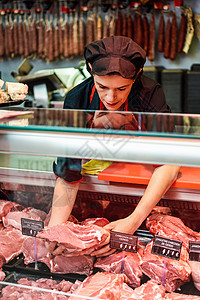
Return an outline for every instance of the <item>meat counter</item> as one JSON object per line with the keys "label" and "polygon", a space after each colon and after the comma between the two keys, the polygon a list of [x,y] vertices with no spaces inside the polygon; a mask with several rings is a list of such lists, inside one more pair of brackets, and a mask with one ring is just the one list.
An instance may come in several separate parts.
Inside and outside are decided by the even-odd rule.
{"label": "meat counter", "polygon": [[[101,218],[111,221],[125,217],[133,210],[143,194],[150,177],[155,167],[161,164],[176,164],[182,166],[179,178],[158,203],[157,209],[182,220],[186,226],[195,232],[200,232],[199,217],[199,188],[200,182],[199,169],[200,165],[199,152],[199,129],[198,125],[199,115],[135,113],[119,113],[83,111],[67,111],[52,109],[31,109],[34,114],[34,118],[27,118],[25,123],[14,119],[0,122],[0,177],[1,199],[12,203],[8,210],[10,214],[16,209],[28,213],[25,217],[30,216],[31,209],[39,210],[48,213],[50,209],[56,178],[52,171],[52,164],[56,157],[65,157],[106,162],[110,162],[110,167],[94,170],[93,165],[84,173],[84,179],[80,184],[78,195],[72,214],[78,219],[79,223],[89,218]],[[37,269],[35,266],[35,262],[24,258],[25,252],[20,251],[15,257],[2,263],[6,278],[4,282],[16,282],[20,279],[19,283],[27,285],[20,277],[33,276],[35,280],[39,278],[52,278],[60,282],[63,279],[74,283],[77,279],[81,281],[91,274],[91,268],[83,274],[76,272],[70,257],[72,269],[68,272],[52,270],[50,265],[44,263],[44,257],[38,258]],[[144,222],[136,233],[140,242],[145,244],[151,240],[153,236],[147,229]],[[192,281],[183,285],[177,293],[200,295]],[[146,278],[144,274],[140,283],[144,283]],[[1,216],[5,224],[6,217]],[[11,110],[17,111],[20,109],[12,108]],[[15,217],[11,218],[10,226]],[[92,263],[87,261],[87,265]]]}

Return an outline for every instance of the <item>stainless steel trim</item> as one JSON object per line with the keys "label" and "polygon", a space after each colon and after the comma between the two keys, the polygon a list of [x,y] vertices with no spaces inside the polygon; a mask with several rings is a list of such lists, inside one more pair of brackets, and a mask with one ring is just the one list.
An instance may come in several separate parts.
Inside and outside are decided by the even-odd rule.
{"label": "stainless steel trim", "polygon": [[185,166],[191,166],[200,167],[200,140],[167,138],[149,137],[123,136],[117,136],[106,134],[105,135],[99,134],[59,133],[51,133],[24,131],[6,131],[0,130],[0,152],[3,153],[48,156],[56,157],[58,156],[75,158],[96,159],[123,162],[129,162],[159,164],[171,164]]}
{"label": "stainless steel trim", "polygon": [[[50,172],[34,171],[4,168],[0,168],[0,182],[5,189],[9,189],[18,190],[20,185],[24,185],[41,188],[50,189],[54,188],[56,180],[54,174]],[[84,176],[84,180],[80,184],[79,191],[82,192],[92,193],[107,194],[110,198],[113,195],[120,195],[123,197],[141,197],[146,189],[145,185],[122,183],[110,182],[106,181],[98,180],[97,176]],[[200,208],[200,190],[187,189],[171,187],[168,191],[162,198],[163,203],[166,202],[167,207],[168,200],[172,200],[177,201],[181,204],[181,201],[186,201],[190,203],[191,206],[194,201]]]}

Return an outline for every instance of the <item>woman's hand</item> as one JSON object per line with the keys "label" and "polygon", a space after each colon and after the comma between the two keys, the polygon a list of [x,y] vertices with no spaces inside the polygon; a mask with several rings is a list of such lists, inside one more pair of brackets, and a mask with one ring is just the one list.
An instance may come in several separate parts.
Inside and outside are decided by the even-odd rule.
{"label": "woman's hand", "polygon": [[[111,231],[111,230],[123,233],[132,234],[133,234],[134,230],[131,228],[130,223],[130,219],[128,216],[127,218],[121,219],[110,223],[103,227],[105,229]],[[91,255],[94,256],[98,257],[107,256],[112,254],[117,250],[115,249],[111,249],[109,244],[110,242],[110,235],[103,243],[99,245],[98,249],[92,252]]]}

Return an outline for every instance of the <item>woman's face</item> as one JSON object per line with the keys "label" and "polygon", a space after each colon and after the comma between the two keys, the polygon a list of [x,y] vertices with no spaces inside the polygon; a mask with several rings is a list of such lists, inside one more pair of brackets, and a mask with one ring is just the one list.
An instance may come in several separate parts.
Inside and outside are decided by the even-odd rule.
{"label": "woman's face", "polygon": [[94,79],[95,86],[101,100],[107,110],[112,111],[116,111],[121,110],[123,105],[127,99],[130,92],[133,84],[136,81],[133,79],[127,79],[117,74],[112,74],[114,75],[105,75],[103,76],[93,75]]}

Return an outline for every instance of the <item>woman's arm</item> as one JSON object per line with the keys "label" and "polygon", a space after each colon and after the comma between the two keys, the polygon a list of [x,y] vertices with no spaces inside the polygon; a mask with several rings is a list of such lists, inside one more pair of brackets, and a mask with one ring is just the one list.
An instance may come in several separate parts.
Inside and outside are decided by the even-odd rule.
{"label": "woman's arm", "polygon": [[[132,234],[134,233],[146,218],[154,207],[171,186],[176,179],[180,168],[179,166],[163,165],[164,166],[157,167],[154,172],[151,178],[143,196],[135,209],[132,214],[125,218],[112,222],[104,227],[105,229],[112,230],[125,233]],[[100,249],[93,252],[92,255],[99,256],[103,256],[108,255],[114,252],[116,250],[110,249],[109,244],[109,240],[107,240],[104,247]]]}
{"label": "woman's arm", "polygon": [[61,224],[67,221],[70,215],[75,201],[79,186],[79,183],[71,183],[66,181],[61,178],[57,178],[56,183],[54,190],[52,209],[50,220],[48,226],[49,227],[59,224]]}

